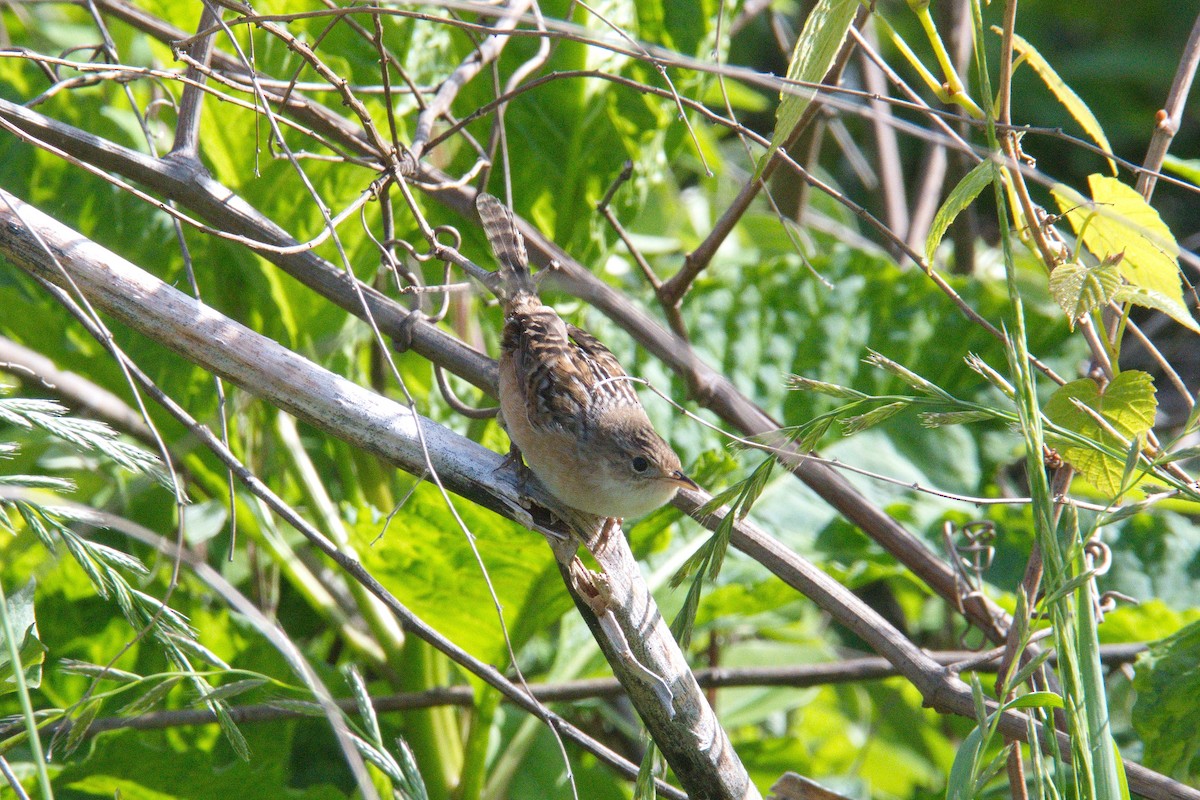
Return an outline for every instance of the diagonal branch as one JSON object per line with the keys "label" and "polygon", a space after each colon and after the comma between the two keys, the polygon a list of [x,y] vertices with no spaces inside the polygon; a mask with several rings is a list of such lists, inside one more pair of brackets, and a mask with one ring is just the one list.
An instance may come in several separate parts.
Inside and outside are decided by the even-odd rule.
{"label": "diagonal branch", "polygon": [[[686,257],[683,266],[657,290],[659,301],[666,307],[677,307],[693,282],[708,265],[721,245],[733,230],[776,170],[786,162],[786,154],[821,111],[822,104],[814,98],[785,140],[764,166],[760,175],[751,178],[742,188],[738,195],[722,215],[706,239]],[[847,38],[822,84],[837,84],[855,47],[853,38]],[[869,12],[865,5],[857,13],[854,25],[859,27],[866,19]]]}
{"label": "diagonal branch", "polygon": [[[777,431],[780,424],[739,391],[724,375],[699,359],[688,343],[668,332],[620,292],[600,280],[524,220],[518,219],[531,259],[538,264],[557,264],[553,275],[565,289],[613,319],[651,353],[673,369],[687,383],[691,397],[748,437]],[[91,164],[122,174],[201,214],[215,226],[261,241],[287,246],[296,244],[292,237],[220,183],[177,164],[151,158],[0,99],[0,119]],[[364,316],[359,291],[382,333],[494,395],[496,382],[495,363],[368,286],[355,287],[345,273],[309,251],[286,253],[266,251],[263,256],[292,276],[354,315]],[[789,467],[793,473],[855,525],[863,529],[954,607],[959,605],[956,574],[917,537],[867,499],[833,468],[802,458]],[[432,186],[426,193],[467,218],[474,219],[474,192],[447,181],[442,173],[426,168],[421,174]],[[964,604],[968,618],[995,642],[1003,642],[1007,615],[988,600],[977,598]]]}
{"label": "diagonal branch", "polygon": [[[183,294],[0,189],[0,251],[8,261],[37,278],[59,285],[71,283],[96,306],[139,332],[303,420],[417,476],[435,470],[446,489],[547,535],[561,564],[571,561],[575,546],[558,523],[550,523],[547,511],[581,531],[596,529],[596,520],[564,507],[535,485],[529,495],[543,507],[526,511],[515,472],[504,468],[501,456],[311,362]],[[607,608],[632,644],[638,663],[649,665],[671,690],[671,707],[664,709],[655,694],[635,694],[643,679],[621,659],[611,661],[614,672],[626,686],[672,768],[689,795],[740,800],[758,795],[660,616],[623,536],[611,536],[597,552],[611,595]],[[315,545],[375,595],[420,636],[571,739],[615,764],[610,756],[491,667],[478,662],[422,624],[350,556],[294,515],[289,520]],[[578,593],[579,581],[566,581],[578,603],[587,603]],[[228,452],[210,435],[205,443],[217,453]],[[607,638],[600,637],[601,648],[611,652]]]}

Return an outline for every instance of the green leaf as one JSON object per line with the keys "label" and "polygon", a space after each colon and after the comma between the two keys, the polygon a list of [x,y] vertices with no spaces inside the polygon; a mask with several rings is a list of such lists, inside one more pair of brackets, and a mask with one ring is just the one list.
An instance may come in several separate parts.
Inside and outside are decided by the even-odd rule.
{"label": "green leaf", "polygon": [[1114,297],[1117,302],[1128,303],[1160,311],[1185,327],[1200,334],[1200,326],[1192,316],[1188,308],[1182,303],[1157,291],[1128,284],[1120,286]]}
{"label": "green leaf", "polygon": [[937,249],[946,231],[960,213],[970,205],[985,187],[990,185],[994,172],[992,163],[985,159],[964,176],[960,182],[953,188],[936,214],[926,241],[925,252],[927,260],[932,263]]}
{"label": "green leaf", "polygon": [[1196,725],[1195,697],[1200,696],[1200,671],[1196,666],[1200,661],[1200,622],[1194,622],[1171,636],[1152,644],[1137,662],[1134,683],[1136,699],[1131,717],[1133,725],[1145,743],[1144,764],[1183,782],[1193,784],[1200,778],[1200,726]]}
{"label": "green leaf", "polygon": [[[352,535],[364,565],[409,608],[472,653],[488,659],[503,659],[507,653],[503,632],[496,619],[494,603],[470,542],[451,515],[436,488],[424,483],[417,486],[380,541],[384,525],[383,514],[367,506],[359,507]],[[570,608],[553,557],[540,538],[512,523],[505,522],[476,507],[460,504],[459,515],[471,531],[490,531],[475,542],[507,619],[514,648],[518,648],[530,637],[545,630]]]}
{"label": "green leaf", "polygon": [[1163,167],[1166,171],[1172,172],[1190,182],[1200,186],[1200,159],[1182,159],[1168,153],[1164,158]]}
{"label": "green leaf", "polygon": [[1036,708],[1064,708],[1063,698],[1057,693],[1049,691],[1035,691],[1019,696],[1004,706],[1005,710]]}
{"label": "green leaf", "polygon": [[1119,264],[1122,258],[1120,253],[1104,259],[1095,266],[1088,267],[1077,261],[1061,263],[1050,273],[1049,284],[1050,293],[1066,314],[1072,328],[1076,321],[1098,308],[1107,304],[1116,294],[1121,287],[1121,275]]}
{"label": "green leaf", "polygon": [[1108,155],[1108,163],[1114,175],[1118,173],[1115,161],[1112,157],[1112,149],[1099,122],[1084,102],[1061,78],[1035,47],[1022,37],[1014,33],[1012,37],[1014,50],[1025,59],[1054,95],[1080,125],[1088,136]]}
{"label": "green leaf", "polygon": [[1133,285],[1156,292],[1181,305],[1183,300],[1177,257],[1179,248],[1173,236],[1155,209],[1148,204],[1137,191],[1116,179],[1093,173],[1088,179],[1092,197],[1090,203],[1069,187],[1057,183],[1051,190],[1059,207],[1089,250],[1101,261],[1123,253],[1120,269],[1122,277]]}
{"label": "green leaf", "polygon": [[[1073,381],[1057,389],[1045,405],[1044,414],[1052,423],[1122,452],[1120,459],[1094,449],[1049,434],[1046,439],[1093,485],[1112,496],[1120,494],[1125,454],[1129,441],[1150,430],[1153,423],[1157,405],[1152,377],[1145,372],[1130,370],[1119,374],[1101,393],[1096,383],[1089,379]],[[1090,415],[1075,405],[1076,400],[1098,414],[1121,436],[1123,441],[1119,441]]]}
{"label": "green leaf", "polygon": [[972,800],[973,778],[976,764],[982,756],[983,729],[977,726],[965,737],[956,754],[947,781],[946,800]]}
{"label": "green leaf", "polygon": [[[41,682],[41,666],[48,648],[39,640],[33,600],[35,582],[31,580],[24,587],[6,599],[4,612],[8,617],[11,628],[18,638],[17,647],[19,659],[28,689],[37,688]],[[12,661],[7,643],[3,641],[3,629],[0,629],[0,695],[15,691],[15,667]]]}
{"label": "green leaf", "polygon": [[[860,5],[859,0],[819,0],[806,19],[804,27],[796,42],[787,73],[788,80],[815,84],[822,80],[832,65]],[[776,111],[776,124],[770,146],[759,161],[755,174],[757,179],[778,148],[787,141],[813,97],[813,90],[792,86],[781,92],[780,103]]]}

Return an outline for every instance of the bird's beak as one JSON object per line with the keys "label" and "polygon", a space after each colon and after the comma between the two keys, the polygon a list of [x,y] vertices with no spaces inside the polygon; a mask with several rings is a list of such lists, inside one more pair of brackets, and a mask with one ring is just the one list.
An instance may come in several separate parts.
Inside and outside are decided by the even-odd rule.
{"label": "bird's beak", "polygon": [[694,490],[700,490],[699,484],[697,484],[680,470],[676,470],[668,476],[668,479],[682,488],[686,488]]}

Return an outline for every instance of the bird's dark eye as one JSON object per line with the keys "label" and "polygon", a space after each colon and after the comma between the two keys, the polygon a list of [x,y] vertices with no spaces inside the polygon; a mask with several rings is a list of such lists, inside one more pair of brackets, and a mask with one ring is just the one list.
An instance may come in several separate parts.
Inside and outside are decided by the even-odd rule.
{"label": "bird's dark eye", "polygon": [[634,471],[638,473],[644,473],[649,467],[649,461],[644,457],[639,455],[634,457],[632,460],[631,465]]}

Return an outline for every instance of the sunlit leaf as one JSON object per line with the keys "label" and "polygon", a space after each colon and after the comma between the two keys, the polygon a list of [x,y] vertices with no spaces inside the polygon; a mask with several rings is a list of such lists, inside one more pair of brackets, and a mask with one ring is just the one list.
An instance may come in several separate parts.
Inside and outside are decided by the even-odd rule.
{"label": "sunlit leaf", "polygon": [[926,240],[925,251],[927,260],[932,262],[938,247],[948,228],[962,211],[966,209],[991,182],[994,171],[993,163],[985,159],[964,176],[951,191],[935,216]]}
{"label": "sunlit leaf", "polygon": [[1200,333],[1200,326],[1192,316],[1188,308],[1182,303],[1157,291],[1136,286],[1125,284],[1118,288],[1114,299],[1122,303],[1128,303],[1157,310],[1167,315],[1180,324],[1195,332]]}
{"label": "sunlit leaf", "polygon": [[1068,187],[1058,183],[1052,190],[1056,202],[1086,246],[1097,258],[1103,260],[1123,253],[1120,269],[1122,277],[1131,284],[1158,293],[1180,304],[1183,300],[1178,264],[1179,247],[1170,231],[1162,221],[1157,211],[1146,202],[1137,191],[1116,179],[1093,173],[1088,179],[1092,197],[1090,202]]}
{"label": "sunlit leaf", "polygon": [[[1150,430],[1153,423],[1157,405],[1152,377],[1145,372],[1130,370],[1121,373],[1101,392],[1096,383],[1088,378],[1068,383],[1056,390],[1044,407],[1045,415],[1051,422],[1120,451],[1123,457],[1117,457],[1048,434],[1047,439],[1090,483],[1113,497],[1120,492],[1126,452],[1130,440]],[[1120,442],[1088,413],[1075,405],[1076,401],[1097,413],[1122,437]]]}
{"label": "sunlit leaf", "polygon": [[[803,29],[795,44],[787,75],[790,81],[809,83],[819,82],[829,70],[848,32],[851,23],[860,5],[859,0],[819,0],[807,18]],[[759,175],[779,147],[788,139],[812,99],[814,91],[796,86],[791,86],[782,92],[776,114],[776,123],[770,146],[765,154],[760,158],[755,175]]]}
{"label": "sunlit leaf", "polygon": [[1109,302],[1121,287],[1121,277],[1119,263],[1122,258],[1120,253],[1104,259],[1094,266],[1086,266],[1077,260],[1060,264],[1050,273],[1049,284],[1051,295],[1066,314],[1072,328],[1077,320]]}

